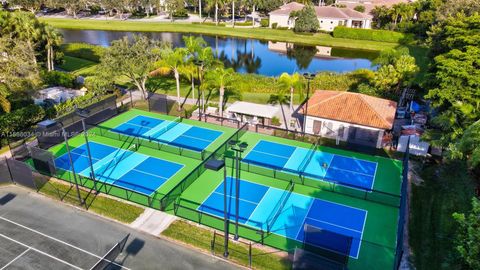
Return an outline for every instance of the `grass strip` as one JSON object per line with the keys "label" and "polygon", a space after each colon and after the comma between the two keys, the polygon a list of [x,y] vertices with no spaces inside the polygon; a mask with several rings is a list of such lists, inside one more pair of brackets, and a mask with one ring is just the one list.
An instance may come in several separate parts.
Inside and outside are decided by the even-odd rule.
{"label": "grass strip", "polygon": [[221,27],[202,24],[180,23],[152,22],[104,20],[80,19],[82,20],[74,19],[50,18],[42,17],[38,19],[57,28],[80,30],[97,30],[120,31],[153,32],[174,32],[211,35],[226,36],[285,42],[316,46],[316,45],[337,47],[352,48],[368,50],[382,50],[399,46],[399,43],[394,43],[336,38],[333,37],[329,34],[322,33],[312,34],[297,34],[290,30],[279,30],[267,28],[241,28]]}
{"label": "grass strip", "polygon": [[[88,210],[89,210],[103,216],[125,223],[130,223],[137,219],[144,211],[143,208],[116,200],[100,194],[96,196],[92,193],[87,198],[88,192],[82,189],[80,191],[81,197],[85,199],[86,203],[89,207]],[[61,200],[66,203],[83,208],[84,206],[79,204],[75,187],[71,187],[69,184],[54,180],[50,180],[45,177],[41,176],[40,182],[37,177],[37,183],[40,183],[40,187],[39,192],[49,197],[57,200]]]}
{"label": "grass strip", "polygon": [[[162,235],[185,243],[196,247],[208,252],[211,252],[211,242],[213,239],[213,232],[209,230],[190,224],[188,222],[181,220],[177,220],[170,225],[166,230],[162,232]],[[279,254],[266,252],[264,250],[252,247],[252,269],[291,269],[291,262],[287,257],[278,255]],[[249,266],[248,249],[248,245],[239,243],[239,242],[230,241],[229,246],[229,260],[243,266]],[[217,235],[215,249],[215,253],[222,257],[223,251],[223,238],[219,235]]]}
{"label": "grass strip", "polygon": [[469,173],[467,165],[464,161],[454,161],[454,162],[435,164],[427,164],[419,169],[423,182],[419,183],[412,183],[412,194],[410,208],[409,242],[413,252],[413,261],[416,269],[420,270],[433,269],[462,269],[461,265],[459,265],[458,254],[455,249],[456,244],[454,238],[455,233],[458,227],[452,216],[453,212],[465,212],[469,210],[471,200],[474,195],[475,181]]}

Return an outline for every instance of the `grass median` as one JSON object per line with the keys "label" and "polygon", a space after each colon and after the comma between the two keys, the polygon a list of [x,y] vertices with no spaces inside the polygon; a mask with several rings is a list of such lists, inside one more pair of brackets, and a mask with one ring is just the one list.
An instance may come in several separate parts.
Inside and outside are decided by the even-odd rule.
{"label": "grass median", "polygon": [[[98,214],[127,224],[132,222],[138,218],[144,211],[144,209],[135,205],[117,200],[101,194],[95,196],[95,193],[90,193],[83,189],[80,189],[81,196],[85,201],[85,205],[88,205],[88,210]],[[68,183],[50,179],[44,176],[36,176],[37,184],[41,183],[39,186],[39,192],[51,198],[62,201],[66,203],[80,207],[85,207],[79,204],[76,189],[68,184]]]}
{"label": "grass median", "polygon": [[399,46],[397,43],[393,43],[335,38],[328,34],[323,33],[311,34],[297,34],[290,30],[279,30],[267,28],[237,28],[216,26],[199,24],[182,23],[151,22],[104,20],[47,18],[43,17],[38,19],[57,28],[80,30],[95,30],[118,31],[153,32],[174,32],[211,35],[226,36],[245,38],[251,38],[263,40],[290,42],[307,45],[314,45],[350,48],[369,50],[382,50]]}
{"label": "grass median", "polygon": [[[181,220],[177,220],[169,226],[166,230],[162,232],[162,235],[182,242],[198,248],[211,253],[211,242],[213,239],[213,232],[209,230],[193,225]],[[277,270],[286,269],[291,269],[291,261],[285,256],[281,256],[273,252],[267,252],[261,249],[252,247],[252,269],[273,269]],[[229,260],[244,266],[249,266],[248,247],[245,243],[230,241],[229,246]],[[221,235],[217,235],[215,249],[215,254],[222,256],[223,250]]]}

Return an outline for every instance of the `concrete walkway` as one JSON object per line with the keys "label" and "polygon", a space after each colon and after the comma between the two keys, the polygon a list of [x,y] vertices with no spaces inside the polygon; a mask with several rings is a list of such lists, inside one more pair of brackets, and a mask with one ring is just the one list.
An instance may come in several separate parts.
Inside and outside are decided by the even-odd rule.
{"label": "concrete walkway", "polygon": [[171,223],[177,219],[175,216],[156,210],[149,208],[147,208],[142,215],[141,215],[133,222],[129,226],[135,229],[157,236],[166,229],[168,228]]}

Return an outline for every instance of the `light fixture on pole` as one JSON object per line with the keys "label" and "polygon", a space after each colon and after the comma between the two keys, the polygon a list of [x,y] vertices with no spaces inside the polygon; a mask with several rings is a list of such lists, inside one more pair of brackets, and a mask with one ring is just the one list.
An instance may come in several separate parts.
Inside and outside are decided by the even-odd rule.
{"label": "light fixture on pole", "polygon": [[316,74],[308,73],[304,73],[303,75],[304,77],[307,81],[307,94],[305,106],[304,116],[303,123],[303,127],[302,127],[304,135],[306,132],[306,123],[308,111],[308,105],[310,90],[310,83],[316,76]]}
{"label": "light fixture on pole", "polygon": [[83,130],[87,151],[91,173],[90,174],[94,183],[94,188],[97,193],[98,191],[97,186],[97,182],[95,176],[91,153],[90,146],[89,147],[88,133],[86,128],[85,119],[89,116],[90,112],[88,109],[78,109],[78,107],[75,111],[76,114],[81,117],[81,119]]}
{"label": "light fixture on pole", "polygon": [[[201,100],[201,79],[200,72],[204,65],[204,61],[196,59],[195,61],[194,59],[194,63],[197,67],[198,85],[197,89],[198,88],[197,96],[198,102],[197,100],[199,116],[198,120],[201,121],[201,118],[203,111],[202,112],[203,103]],[[202,93],[203,95],[203,90]]]}
{"label": "light fixture on pole", "polygon": [[233,151],[235,152],[235,211],[235,235],[233,239],[238,240],[239,236],[238,232],[239,222],[239,194],[240,172],[240,164],[241,154],[248,146],[247,142],[243,142],[239,143],[239,141],[231,140],[228,143]]}

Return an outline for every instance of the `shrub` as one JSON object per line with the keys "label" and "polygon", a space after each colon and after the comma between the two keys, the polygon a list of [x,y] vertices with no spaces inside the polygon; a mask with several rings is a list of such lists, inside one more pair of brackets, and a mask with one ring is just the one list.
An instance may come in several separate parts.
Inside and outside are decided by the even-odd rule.
{"label": "shrub", "polygon": [[269,19],[261,19],[260,24],[261,27],[268,27],[269,25]]}
{"label": "shrub", "polygon": [[272,117],[271,122],[272,125],[275,126],[279,126],[281,125],[280,121],[278,117]]}
{"label": "shrub", "polygon": [[294,12],[292,12],[291,16],[296,17],[294,31],[297,32],[317,32],[320,27],[318,19],[315,11],[313,7],[309,6],[305,6],[302,10]]}
{"label": "shrub", "polygon": [[81,58],[95,62],[100,62],[100,59],[106,49],[105,48],[101,46],[83,43],[70,43],[66,44],[62,44],[60,48],[62,52],[66,55],[78,58]]}
{"label": "shrub", "polygon": [[253,22],[251,21],[246,21],[244,22],[236,22],[235,25],[238,26],[253,26]]}
{"label": "shrub", "polygon": [[217,26],[224,27],[227,25],[224,23],[220,23],[219,21],[218,25],[214,22],[202,22],[204,23],[198,22],[194,22],[191,24],[199,24],[213,26]]}
{"label": "shrub", "polygon": [[90,7],[90,13],[91,15],[95,15],[99,14],[99,12],[103,9],[98,5],[93,5],[91,6]]}
{"label": "shrub", "polygon": [[368,40],[385,42],[400,43],[407,43],[413,40],[412,34],[407,34],[396,32],[384,30],[362,29],[351,28],[343,27],[336,27],[333,32],[333,36],[336,38],[346,38],[358,40]]}
{"label": "shrub", "polygon": [[364,13],[366,9],[365,10],[365,6],[361,5],[358,5],[354,7],[354,10],[359,12]]}
{"label": "shrub", "polygon": [[173,13],[173,17],[176,18],[187,18],[189,17],[188,13],[186,9],[181,9],[177,10],[177,11]]}
{"label": "shrub", "polygon": [[67,73],[59,71],[53,71],[47,72],[45,71],[41,73],[42,82],[43,81],[46,85],[51,86],[61,86],[69,88],[74,88],[75,86],[75,76],[69,73]]}
{"label": "shrub", "polygon": [[275,29],[277,28],[278,24],[279,23],[274,22],[276,23],[272,23],[272,28]]}
{"label": "shrub", "polygon": [[30,105],[20,109],[12,112],[4,114],[0,116],[0,136],[5,138],[6,137],[13,132],[19,132],[24,131],[30,129],[33,125],[45,118],[45,112],[42,107],[34,105]]}

